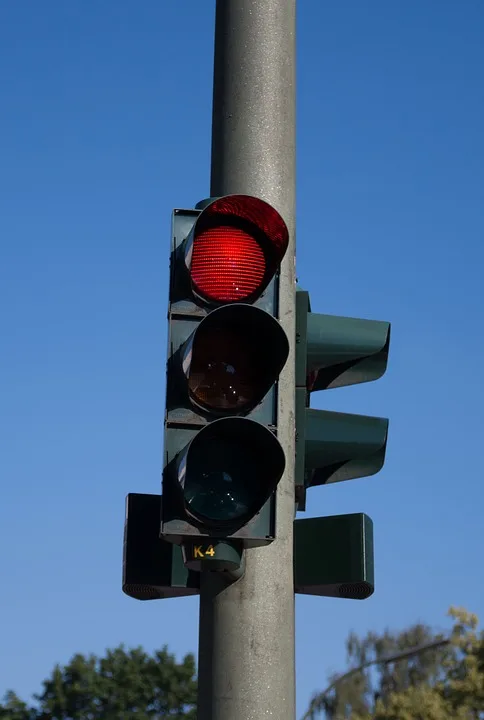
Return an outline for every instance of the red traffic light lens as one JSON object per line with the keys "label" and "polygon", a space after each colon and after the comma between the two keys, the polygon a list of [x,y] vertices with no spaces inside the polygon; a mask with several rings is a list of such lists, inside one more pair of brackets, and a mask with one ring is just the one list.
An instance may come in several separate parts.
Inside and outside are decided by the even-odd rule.
{"label": "red traffic light lens", "polygon": [[198,291],[205,299],[222,302],[231,302],[243,300],[255,293],[262,283],[266,272],[266,259],[258,242],[247,232],[240,228],[223,225],[203,230],[196,238],[193,251],[191,269],[192,280]]}
{"label": "red traffic light lens", "polygon": [[193,243],[190,249],[190,274],[195,293],[210,303],[241,302],[256,298],[265,288],[277,269],[286,251],[288,243],[288,230],[279,213],[266,202],[250,196],[234,195],[214,201],[201,214],[194,228]]}
{"label": "red traffic light lens", "polygon": [[249,412],[260,403],[278,377],[287,359],[289,347],[287,337],[279,323],[265,311],[250,305],[239,304],[224,306],[213,311],[202,320],[187,344],[182,357],[182,365],[187,378],[189,396],[194,405],[209,412],[226,415]]}

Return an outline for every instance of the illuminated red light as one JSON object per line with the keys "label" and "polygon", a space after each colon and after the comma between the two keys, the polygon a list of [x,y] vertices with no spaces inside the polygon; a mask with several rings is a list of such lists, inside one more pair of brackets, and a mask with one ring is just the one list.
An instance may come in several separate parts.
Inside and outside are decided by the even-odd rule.
{"label": "illuminated red light", "polygon": [[277,211],[265,202],[253,197],[236,195],[223,198],[212,203],[201,215],[195,227],[190,264],[190,273],[195,292],[209,302],[240,302],[257,297],[264,290],[276,271],[286,251],[288,243],[288,233],[286,225]]}
{"label": "illuminated red light", "polygon": [[216,228],[204,230],[197,238],[192,255],[191,272],[192,281],[198,290],[206,299],[226,302],[241,301],[256,292],[264,279],[266,264],[264,253],[259,245],[252,236],[242,230],[228,226],[221,226]]}

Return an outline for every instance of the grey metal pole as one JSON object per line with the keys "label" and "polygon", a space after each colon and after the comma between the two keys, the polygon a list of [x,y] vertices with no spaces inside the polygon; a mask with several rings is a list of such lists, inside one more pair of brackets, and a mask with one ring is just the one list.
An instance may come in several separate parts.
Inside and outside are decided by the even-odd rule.
{"label": "grey metal pole", "polygon": [[286,453],[287,467],[277,493],[277,538],[270,546],[246,551],[245,576],[228,587],[216,573],[202,573],[200,597],[198,720],[262,720],[265,716],[281,720],[295,720],[295,663],[293,553],[294,489],[294,414],[295,260],[295,0],[217,0],[216,11],[211,179],[211,196],[239,193],[253,194],[273,204],[282,215],[289,228],[291,241],[281,272],[280,321],[291,342],[290,356],[279,381],[278,436]]}

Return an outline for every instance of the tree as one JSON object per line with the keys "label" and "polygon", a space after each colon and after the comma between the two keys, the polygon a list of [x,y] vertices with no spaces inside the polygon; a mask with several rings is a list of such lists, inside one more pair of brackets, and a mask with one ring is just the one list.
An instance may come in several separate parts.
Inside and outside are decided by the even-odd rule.
{"label": "tree", "polygon": [[121,646],[113,650],[108,650],[104,657],[76,655],[63,667],[57,665],[49,678],[44,681],[42,693],[35,697],[38,703],[38,708],[30,708],[11,692],[6,695],[4,705],[0,705],[0,720],[145,720],[169,717],[173,720],[195,720],[196,684],[194,656],[189,653],[180,664],[165,648],[151,656],[140,648],[128,650]]}
{"label": "tree", "polygon": [[0,720],[36,720],[37,714],[33,708],[29,708],[25,703],[18,698],[16,694],[11,691],[8,691],[5,696],[4,701],[5,705],[0,705]]}
{"label": "tree", "polygon": [[484,633],[477,631],[478,618],[462,609],[451,609],[450,614],[455,621],[451,636],[433,633],[429,626],[416,625],[401,633],[386,632],[380,636],[370,632],[363,640],[352,634],[348,637],[347,648],[350,671],[342,675],[333,677],[327,690],[313,698],[305,719],[315,718],[321,713],[329,720],[342,720],[348,718],[352,720],[478,720],[484,717]]}

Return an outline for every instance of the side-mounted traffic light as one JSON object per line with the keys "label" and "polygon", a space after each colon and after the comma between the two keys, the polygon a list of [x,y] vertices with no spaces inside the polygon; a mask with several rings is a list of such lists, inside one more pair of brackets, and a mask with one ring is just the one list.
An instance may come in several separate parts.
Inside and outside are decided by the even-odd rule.
{"label": "side-mounted traffic light", "polygon": [[310,409],[310,394],[316,391],[373,381],[385,374],[388,357],[390,337],[390,324],[386,322],[334,316],[312,313],[308,293],[298,288],[296,295],[296,495],[299,510],[305,509],[305,494],[308,487],[373,475],[383,467],[387,441],[388,419]]}
{"label": "side-mounted traffic light", "polygon": [[130,493],[126,497],[123,555],[122,589],[125,594],[135,599],[144,601],[194,595],[199,593],[199,574],[188,569],[183,562],[182,549],[178,546],[161,540],[159,536],[161,504],[159,496],[139,493]]}
{"label": "side-mounted traffic light", "polygon": [[244,195],[232,195],[208,201],[195,210],[175,210],[173,216],[168,322],[169,327],[163,469],[162,538],[189,548],[194,540],[234,540],[241,548],[266,544],[275,537],[274,492],[285,468],[285,454],[277,438],[277,380],[289,354],[289,341],[278,321],[278,270],[288,246],[288,230],[280,214],[264,200]]}
{"label": "side-mounted traffic light", "polygon": [[[294,525],[293,546],[294,576],[294,593],[364,600],[372,594],[374,586],[373,547],[373,524],[365,514],[355,514],[296,520]],[[159,538],[160,496],[132,493],[127,496],[125,521],[122,587],[125,594],[137,600],[154,600],[198,594],[200,589],[200,572],[192,571],[187,560],[187,547],[168,542]],[[225,557],[218,569],[234,570],[234,561],[238,558],[232,543],[227,543]],[[212,558],[212,550],[208,544],[194,543],[197,555]],[[243,572],[237,564],[237,573]]]}

